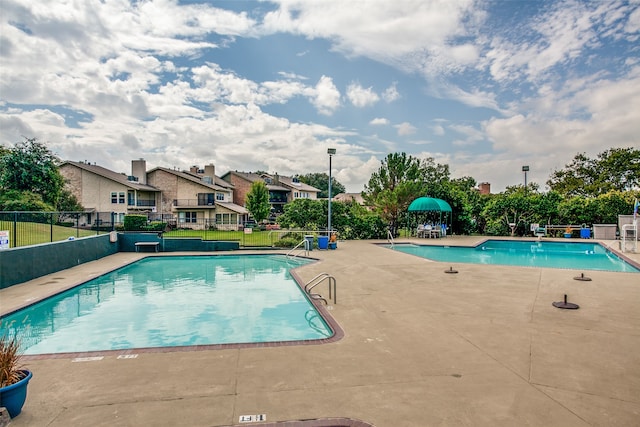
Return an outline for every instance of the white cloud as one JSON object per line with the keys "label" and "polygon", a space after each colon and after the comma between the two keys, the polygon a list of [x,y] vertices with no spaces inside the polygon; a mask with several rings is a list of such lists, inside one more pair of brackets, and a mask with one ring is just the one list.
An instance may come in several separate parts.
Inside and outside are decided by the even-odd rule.
{"label": "white cloud", "polygon": [[390,123],[388,119],[384,118],[373,118],[369,123],[370,125],[379,126],[387,125]]}
{"label": "white cloud", "polygon": [[350,102],[355,106],[360,108],[365,107],[371,106],[378,102],[380,98],[373,90],[371,87],[367,88],[362,87],[359,83],[351,83],[347,88],[346,95]]}
{"label": "white cloud", "polygon": [[401,96],[397,89],[397,83],[395,82],[383,92],[382,97],[387,103],[390,103],[397,100],[401,98]]}
{"label": "white cloud", "polygon": [[397,128],[397,132],[399,136],[405,136],[410,135],[415,133],[417,129],[414,126],[407,122],[403,122],[403,123],[396,125],[393,127]]}
{"label": "white cloud", "polygon": [[310,95],[312,104],[314,105],[320,114],[327,115],[332,115],[340,106],[340,93],[331,78],[323,75],[316,85],[313,91],[307,90],[306,93]]}

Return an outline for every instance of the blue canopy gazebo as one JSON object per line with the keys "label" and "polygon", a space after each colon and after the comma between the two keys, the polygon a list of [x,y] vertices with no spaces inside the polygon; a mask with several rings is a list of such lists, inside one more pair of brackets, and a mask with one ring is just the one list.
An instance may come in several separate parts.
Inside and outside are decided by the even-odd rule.
{"label": "blue canopy gazebo", "polygon": [[[419,197],[410,204],[407,212],[416,214],[415,216],[417,225],[419,214],[430,213],[438,213],[439,224],[451,225],[452,208],[447,202],[441,199],[429,197]],[[445,221],[443,223],[443,212]],[[449,218],[447,222],[447,214]]]}

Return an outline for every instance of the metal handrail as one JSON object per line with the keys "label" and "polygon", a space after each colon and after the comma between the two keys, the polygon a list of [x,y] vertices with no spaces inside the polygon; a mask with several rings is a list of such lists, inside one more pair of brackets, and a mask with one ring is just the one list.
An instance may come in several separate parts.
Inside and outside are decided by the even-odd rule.
{"label": "metal handrail", "polygon": [[294,254],[292,253],[302,245],[304,246],[304,255],[307,256],[309,255],[309,250],[306,239],[304,239],[299,243],[286,254],[286,258],[290,258],[290,257],[294,258],[298,256],[298,254]]}
{"label": "metal handrail", "polygon": [[387,230],[387,241],[391,244],[391,248],[394,249],[394,239],[392,234],[390,230]]}
{"label": "metal handrail", "polygon": [[327,273],[320,273],[308,282],[307,283],[304,288],[305,292],[311,296],[317,295],[326,302],[327,301],[318,294],[312,294],[311,291],[312,289],[324,281],[328,279],[329,287],[329,299],[333,298],[334,304],[337,304],[337,294],[336,281],[335,277]]}

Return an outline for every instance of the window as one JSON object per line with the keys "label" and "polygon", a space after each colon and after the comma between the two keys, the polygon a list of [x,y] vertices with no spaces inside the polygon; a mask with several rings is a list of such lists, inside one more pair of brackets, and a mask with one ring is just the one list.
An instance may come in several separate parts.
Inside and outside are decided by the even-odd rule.
{"label": "window", "polygon": [[125,192],[111,192],[111,203],[114,204],[125,204]]}
{"label": "window", "polygon": [[298,192],[294,192],[294,198],[298,198],[299,197],[299,193]]}
{"label": "window", "polygon": [[214,205],[214,201],[215,195],[214,193],[199,193],[197,194],[198,198],[198,205],[202,206],[203,205]]}
{"label": "window", "polygon": [[185,218],[187,223],[196,223],[197,221],[197,212],[185,212]]}
{"label": "window", "polygon": [[220,201],[224,201],[225,200],[224,193],[216,193],[216,200]]}

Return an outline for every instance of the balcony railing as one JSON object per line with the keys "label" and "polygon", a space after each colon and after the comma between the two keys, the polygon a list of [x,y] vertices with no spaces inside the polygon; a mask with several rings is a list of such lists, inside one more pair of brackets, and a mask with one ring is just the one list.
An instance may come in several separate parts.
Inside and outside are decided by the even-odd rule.
{"label": "balcony railing", "polygon": [[196,199],[173,199],[173,206],[180,207],[214,207],[215,203],[211,201],[204,201]]}
{"label": "balcony railing", "polygon": [[155,200],[138,200],[134,203],[133,201],[129,201],[128,206],[145,207],[152,207],[156,206],[156,204]]}

